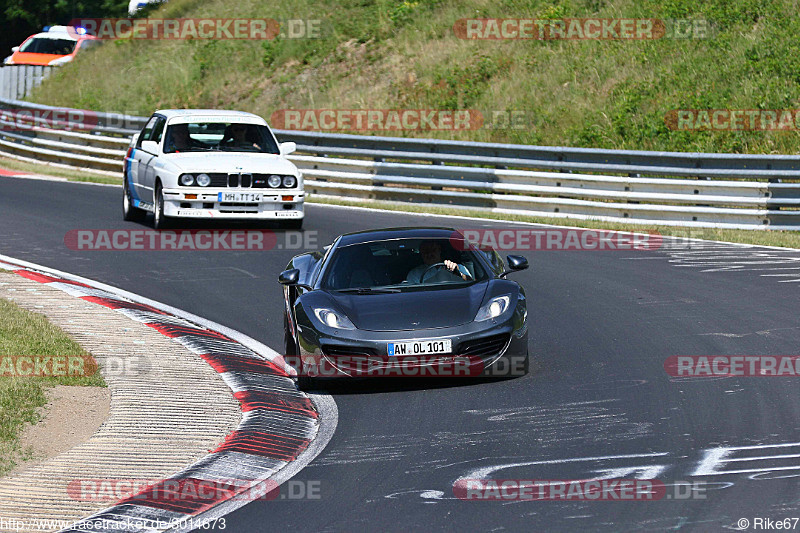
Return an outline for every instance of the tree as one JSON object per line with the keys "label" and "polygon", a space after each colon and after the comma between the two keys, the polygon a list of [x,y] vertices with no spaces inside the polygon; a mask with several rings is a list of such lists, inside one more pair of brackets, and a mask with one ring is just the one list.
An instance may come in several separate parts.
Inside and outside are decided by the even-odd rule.
{"label": "tree", "polygon": [[0,26],[5,30],[0,37],[0,51],[5,51],[4,56],[11,54],[10,47],[19,45],[29,35],[42,31],[43,27],[49,25],[64,25],[77,18],[84,18],[123,17],[127,16],[128,0],[81,0],[77,1],[57,0],[0,0]]}

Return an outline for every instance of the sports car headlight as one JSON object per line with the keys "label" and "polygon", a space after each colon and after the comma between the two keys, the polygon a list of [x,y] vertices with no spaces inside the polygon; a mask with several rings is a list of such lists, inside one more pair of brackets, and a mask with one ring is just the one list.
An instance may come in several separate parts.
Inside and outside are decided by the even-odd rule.
{"label": "sports car headlight", "polygon": [[294,187],[297,183],[297,179],[293,176],[289,175],[283,177],[282,183],[284,188],[290,188]]}
{"label": "sports car headlight", "polygon": [[191,174],[182,174],[179,179],[179,181],[180,185],[185,186],[192,186],[195,182],[194,176]]}
{"label": "sports car headlight", "polygon": [[319,320],[325,325],[332,328],[343,329],[355,329],[355,327],[347,317],[328,308],[314,308],[314,313]]}
{"label": "sports car headlight", "polygon": [[198,185],[202,187],[206,187],[210,185],[211,181],[211,179],[207,174],[203,173],[197,176],[196,180]]}
{"label": "sports car headlight", "polygon": [[509,308],[510,302],[510,297],[508,294],[503,296],[496,297],[480,308],[475,318],[475,322],[483,321],[495,318],[501,315]]}
{"label": "sports car headlight", "polygon": [[282,176],[276,175],[270,175],[268,179],[268,185],[272,188],[276,188],[280,187],[282,182],[281,177]]}

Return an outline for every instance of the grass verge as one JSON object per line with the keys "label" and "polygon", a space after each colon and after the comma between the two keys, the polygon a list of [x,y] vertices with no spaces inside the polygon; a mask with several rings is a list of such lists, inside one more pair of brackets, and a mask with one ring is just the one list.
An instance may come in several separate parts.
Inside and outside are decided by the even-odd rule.
{"label": "grass verge", "polygon": [[[31,458],[28,450],[23,449],[20,443],[20,435],[27,425],[36,423],[41,419],[40,408],[47,404],[46,389],[56,385],[89,386],[107,386],[99,373],[89,376],[41,377],[12,377],[0,375],[0,476],[13,469],[18,463]],[[77,343],[48,321],[43,315],[25,310],[5,299],[0,299],[0,359],[10,356],[33,356],[88,355]]]}
{"label": "grass verge", "polygon": [[122,181],[121,177],[115,177],[85,172],[76,169],[72,169],[49,165],[26,162],[11,158],[0,156],[0,167],[4,169],[9,170],[41,175],[64,178],[70,181],[86,182],[121,185]]}

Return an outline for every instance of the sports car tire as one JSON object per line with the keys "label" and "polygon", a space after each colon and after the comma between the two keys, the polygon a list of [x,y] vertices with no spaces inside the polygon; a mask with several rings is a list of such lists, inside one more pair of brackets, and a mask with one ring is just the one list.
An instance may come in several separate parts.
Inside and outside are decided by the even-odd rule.
{"label": "sports car tire", "polygon": [[311,389],[315,382],[312,378],[302,373],[302,363],[299,358],[300,353],[295,341],[290,332],[287,315],[284,313],[284,353],[290,359],[298,373],[297,378],[297,384],[299,389],[304,390]]}

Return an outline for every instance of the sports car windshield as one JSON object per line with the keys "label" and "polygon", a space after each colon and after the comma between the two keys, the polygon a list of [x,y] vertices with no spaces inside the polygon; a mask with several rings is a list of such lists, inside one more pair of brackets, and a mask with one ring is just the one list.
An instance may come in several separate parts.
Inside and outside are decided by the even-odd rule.
{"label": "sports car windshield", "polygon": [[262,153],[279,154],[279,149],[277,143],[266,126],[257,124],[215,122],[189,123],[173,124],[168,126],[164,148],[164,153],[217,151]]}
{"label": "sports car windshield", "polygon": [[[462,285],[485,280],[490,276],[472,250],[462,250],[463,246],[456,246],[448,239],[423,239],[415,238],[374,241],[344,246],[337,249],[321,283],[322,289],[359,292],[392,292],[414,287],[441,285]],[[444,262],[449,261],[457,265],[452,271]]]}

